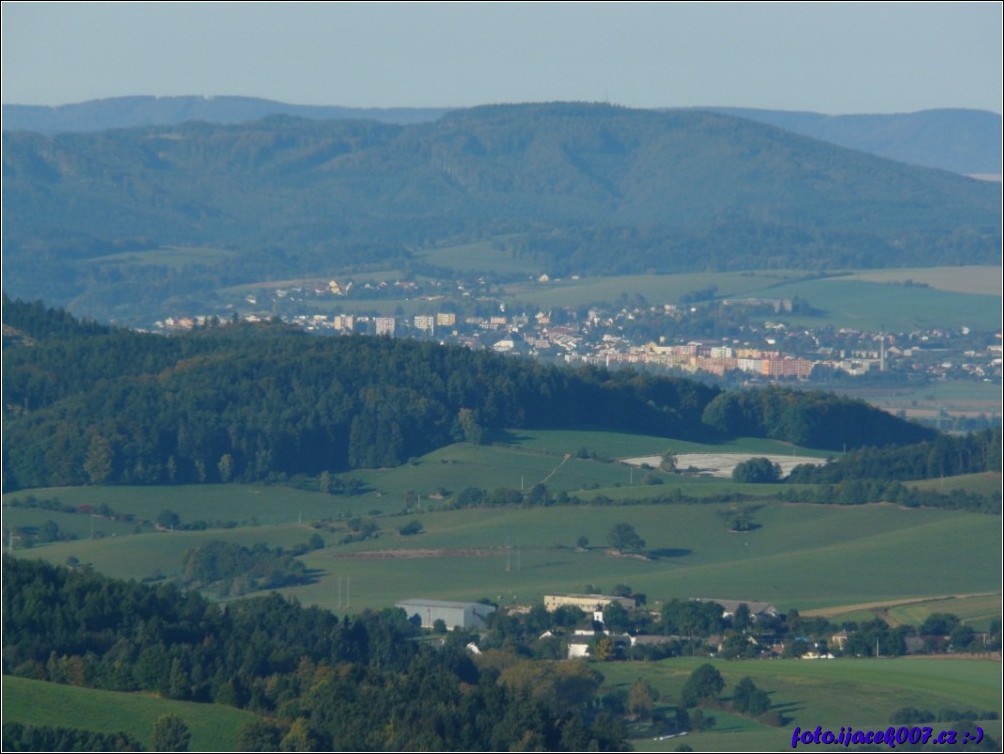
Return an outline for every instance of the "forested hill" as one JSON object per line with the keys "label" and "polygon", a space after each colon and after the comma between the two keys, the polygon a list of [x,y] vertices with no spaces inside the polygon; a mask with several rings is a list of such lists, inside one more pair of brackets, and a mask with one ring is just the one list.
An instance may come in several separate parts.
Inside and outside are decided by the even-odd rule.
{"label": "forested hill", "polygon": [[[240,744],[244,751],[505,751],[511,746],[540,751],[625,751],[624,725],[599,709],[597,692],[602,676],[583,665],[568,666],[569,672],[536,678],[532,696],[520,683],[502,682],[497,671],[477,667],[465,645],[472,637],[456,630],[441,648],[418,640],[420,631],[399,608],[341,618],[318,608],[305,608],[278,595],[233,601],[222,607],[194,592],[182,593],[173,585],[154,586],[108,579],[86,568],[72,569],[3,556],[4,673],[117,691],[150,693],[177,700],[223,704],[251,710],[261,718],[241,729]],[[5,752],[26,750],[7,747],[8,725],[4,725]],[[574,683],[575,694],[561,693]]]}
{"label": "forested hill", "polygon": [[490,353],[402,339],[310,336],[282,325],[221,324],[172,338],[72,323],[63,313],[3,298],[4,330],[18,335],[5,340],[3,393],[4,423],[3,471],[6,488],[98,483],[162,483],[250,481],[363,467],[391,466],[455,441],[485,443],[505,428],[598,428],[697,440],[724,438],[739,434],[777,438],[808,446],[835,449],[918,442],[936,434],[858,402],[826,394],[780,389],[746,392],[741,400],[694,381],[591,368],[568,370]]}
{"label": "forested hill", "polygon": [[[937,168],[963,174],[1000,174],[1002,121],[1000,114],[980,110],[938,109],[909,113],[828,115],[823,113],[720,107],[694,108],[746,118],[841,146],[914,165]],[[362,108],[335,106],[305,106],[251,97],[229,96],[138,96],[107,98],[57,106],[2,105],[4,130],[9,131],[31,131],[48,135],[155,126],[169,126],[191,121],[224,124],[241,123],[280,114],[317,120],[367,120],[401,124],[431,122],[445,115],[452,108]]]}
{"label": "forested hill", "polygon": [[[66,304],[92,283],[114,277],[114,298],[140,304],[172,270],[151,268],[164,246],[214,247],[230,252],[188,272],[168,293],[172,295],[227,285],[415,263],[412,250],[442,243],[506,236],[509,253],[550,274],[614,274],[779,267],[806,269],[999,262],[1001,186],[880,159],[740,118],[700,111],[661,112],[582,104],[488,106],[451,112],[435,122],[401,125],[364,121],[312,121],[279,116],[240,125],[189,124],[48,137],[28,132],[4,133],[3,273],[8,294]],[[122,253],[143,254],[143,269],[116,267]]]}

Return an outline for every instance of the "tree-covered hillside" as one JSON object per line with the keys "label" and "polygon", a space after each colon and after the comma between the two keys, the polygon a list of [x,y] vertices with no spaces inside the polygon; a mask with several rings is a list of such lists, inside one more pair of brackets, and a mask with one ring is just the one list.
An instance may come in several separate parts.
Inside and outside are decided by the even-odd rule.
{"label": "tree-covered hillside", "polygon": [[736,396],[694,381],[595,368],[561,369],[487,352],[385,337],[312,337],[282,325],[218,324],[184,335],[165,337],[75,322],[60,311],[4,298],[4,329],[21,335],[4,345],[4,480],[8,488],[95,483],[161,483],[249,481],[366,467],[393,466],[454,441],[487,442],[502,429],[588,427],[698,440],[744,435],[769,437],[822,448],[917,442],[935,433],[858,402],[827,394],[775,389]]}
{"label": "tree-covered hillside", "polygon": [[583,668],[586,683],[576,700],[552,706],[531,695],[527,688],[499,680],[499,673],[477,667],[465,646],[462,632],[440,649],[416,641],[420,632],[400,609],[341,618],[318,608],[304,608],[277,595],[233,602],[222,608],[193,592],[183,593],[171,585],[155,587],[112,580],[85,569],[71,570],[5,556],[3,566],[3,672],[63,683],[116,690],[153,692],[174,699],[225,704],[252,710],[263,719],[241,730],[241,745],[245,751],[411,751],[416,750],[501,751],[517,744],[536,750],[623,750],[625,729],[594,703],[599,680]]}
{"label": "tree-covered hillside", "polygon": [[[3,255],[5,287],[13,295],[67,304],[84,291],[101,288],[104,307],[131,306],[241,283],[415,264],[413,250],[436,244],[511,235],[506,252],[549,273],[614,274],[779,267],[805,269],[997,262],[1000,248],[1000,187],[865,155],[744,119],[700,111],[655,112],[586,104],[488,106],[451,112],[435,122],[401,125],[362,121],[311,121],[278,116],[240,125],[189,124],[48,137],[26,132],[4,134]],[[221,249],[181,275],[165,258],[165,245]],[[122,254],[143,253],[144,265],[122,264]]]}

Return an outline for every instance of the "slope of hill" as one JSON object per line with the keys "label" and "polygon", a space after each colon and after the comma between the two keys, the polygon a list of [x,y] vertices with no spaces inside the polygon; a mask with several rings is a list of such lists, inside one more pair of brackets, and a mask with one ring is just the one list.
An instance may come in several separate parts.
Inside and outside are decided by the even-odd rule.
{"label": "slope of hill", "polygon": [[1000,176],[1002,169],[1002,115],[986,111],[959,109],[940,109],[898,114],[825,115],[820,113],[717,107],[706,109],[771,125],[813,138],[878,156],[920,166],[936,168],[962,174]]}

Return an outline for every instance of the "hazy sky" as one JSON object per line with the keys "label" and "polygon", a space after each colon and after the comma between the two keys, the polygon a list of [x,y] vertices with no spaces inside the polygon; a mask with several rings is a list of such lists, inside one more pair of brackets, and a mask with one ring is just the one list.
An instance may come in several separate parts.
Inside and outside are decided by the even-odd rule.
{"label": "hazy sky", "polygon": [[82,3],[2,2],[2,102],[53,105],[121,95],[247,95],[293,103],[356,106],[465,106],[488,103],[564,100],[605,101],[636,107],[720,105],[841,113],[885,113],[958,106],[1002,112],[1002,3],[513,3]]}

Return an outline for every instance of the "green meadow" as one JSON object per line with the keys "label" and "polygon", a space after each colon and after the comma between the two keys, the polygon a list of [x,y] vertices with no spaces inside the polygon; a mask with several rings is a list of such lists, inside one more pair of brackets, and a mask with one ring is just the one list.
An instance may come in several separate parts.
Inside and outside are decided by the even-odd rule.
{"label": "green meadow", "polygon": [[[883,504],[848,506],[779,503],[769,498],[781,485],[739,485],[730,481],[630,467],[613,459],[676,452],[813,453],[773,441],[742,439],[716,447],[653,437],[593,431],[519,431],[490,446],[450,445],[397,468],[357,471],[343,476],[361,484],[361,494],[346,496],[290,487],[234,484],[163,487],[84,487],[35,490],[6,495],[4,501],[30,494],[75,505],[108,505],[114,512],[152,521],[165,508],[178,513],[183,524],[206,520],[210,529],[166,531],[91,515],[4,507],[7,526],[41,526],[50,519],[78,539],[17,550],[18,554],[61,563],[74,558],[112,576],[154,580],[178,576],[186,551],[212,540],[293,548],[319,533],[327,546],[302,556],[315,581],[283,591],[303,602],[340,610],[385,607],[411,596],[471,600],[487,597],[506,603],[534,601],[553,591],[581,591],[589,584],[608,590],[623,582],[653,600],[695,596],[771,601],[783,609],[842,608],[851,611],[865,603],[1000,592],[998,574],[986,564],[999,562],[1000,519],[970,513],[929,509],[910,510]],[[541,481],[554,493],[567,492],[583,501],[580,505],[507,506],[448,510],[449,497],[469,486],[491,491],[503,487],[528,490]],[[621,521],[632,524],[646,542],[647,557],[612,557],[607,550],[608,532]],[[644,500],[678,494],[697,501],[743,492],[758,499],[739,503],[704,502],[646,504]],[[355,516],[377,524],[375,538],[343,544]],[[739,507],[751,508],[755,529],[744,533],[730,532],[728,523]],[[981,624],[1001,614],[999,598],[964,614]],[[979,475],[958,480],[966,489],[987,490],[996,480]],[[420,534],[403,537],[398,530],[414,518],[423,524]],[[589,540],[589,548],[575,547],[581,536]],[[316,486],[316,480],[302,480],[304,487]]]}
{"label": "green meadow", "polygon": [[238,751],[238,736],[243,726],[258,719],[252,713],[223,705],[174,701],[143,693],[122,693],[51,683],[4,675],[2,681],[4,722],[76,728],[106,733],[125,732],[140,740],[149,751],[152,744],[152,731],[157,718],[167,714],[176,714],[184,720],[192,736],[189,749],[193,751]]}
{"label": "green meadow", "polygon": [[[652,663],[608,663],[594,666],[604,674],[604,690],[629,690],[638,678],[645,678],[662,694],[656,709],[674,706],[691,671],[709,661],[727,681],[722,700],[727,704],[734,685],[745,675],[769,694],[773,711],[781,715],[781,726],[773,727],[751,718],[711,708],[701,710],[716,721],[710,731],[659,741],[651,733],[631,741],[638,751],[672,751],[683,742],[698,751],[789,751],[794,728],[814,730],[817,725],[839,734],[841,726],[862,730],[887,729],[893,711],[910,706],[935,712],[946,709],[1001,712],[1000,661],[941,658],[937,659],[903,657],[894,659],[774,660],[723,661],[698,658],[679,658]],[[980,722],[986,732],[1000,741],[1000,719]],[[824,750],[831,747],[798,745],[798,749]],[[952,728],[951,724],[931,723],[933,729]]]}
{"label": "green meadow", "polygon": [[920,598],[898,601],[873,603],[869,605],[847,605],[846,609],[836,608],[806,611],[806,615],[821,615],[836,623],[849,621],[862,622],[880,618],[893,627],[901,625],[920,626],[928,616],[934,613],[953,614],[977,631],[989,631],[991,622],[1001,620],[1001,592],[997,591],[993,593]]}
{"label": "green meadow", "polygon": [[902,284],[910,283],[929,286],[941,290],[975,294],[1001,295],[1001,268],[992,266],[954,266],[934,268],[908,268],[862,271],[850,274],[849,278],[871,282]]}
{"label": "green meadow", "polygon": [[503,249],[507,236],[501,236],[494,239],[426,250],[414,250],[413,255],[425,263],[452,270],[460,274],[479,273],[518,274],[537,275],[547,271],[538,269],[538,263],[513,257]]}
{"label": "green meadow", "polygon": [[[640,275],[570,278],[565,278],[544,284],[528,283],[506,285],[507,300],[516,303],[570,307],[586,305],[612,304],[622,296],[643,296],[650,305],[678,304],[686,294],[716,287],[715,298],[746,297],[769,297],[765,292],[785,283],[816,275],[799,271],[769,271],[712,273],[690,273],[666,275]],[[782,298],[771,294],[769,298]]]}
{"label": "green meadow", "polygon": [[220,263],[236,256],[236,252],[207,247],[172,247],[127,251],[92,258],[86,263],[97,266],[110,265],[119,265],[136,267],[147,266],[162,266],[174,269],[182,269],[196,265]]}
{"label": "green meadow", "polygon": [[[999,589],[999,574],[986,566],[999,560],[1000,535],[997,518],[945,510],[908,510],[889,505],[848,506],[764,504],[753,513],[758,529],[740,534],[728,531],[729,503],[702,504],[506,507],[413,513],[374,519],[380,527],[377,538],[345,545],[337,544],[344,531],[320,531],[328,546],[302,557],[317,579],[314,583],[283,590],[303,603],[338,609],[388,606],[403,598],[416,596],[470,600],[488,597],[508,603],[535,601],[548,592],[582,591],[588,583],[607,590],[625,582],[655,602],[668,598],[698,596],[771,601],[783,609],[806,609],[921,597],[990,592]],[[72,557],[110,575],[136,579],[176,576],[188,549],[216,538],[249,546],[259,541],[288,548],[305,542],[314,531],[306,522],[201,531],[165,531],[49,544],[17,553],[61,563]],[[631,523],[645,540],[651,558],[613,557],[607,551],[607,534],[619,522]],[[396,530],[412,518],[422,521],[423,533],[404,537]],[[351,580],[351,602],[337,592],[344,580]],[[591,546],[580,552],[575,543],[584,535]]]}
{"label": "green meadow", "polygon": [[979,494],[990,494],[1001,491],[1002,485],[1002,476],[1000,472],[985,472],[980,473],[940,479],[934,479],[911,482],[909,486],[919,489],[928,490],[936,492],[946,492],[954,490],[959,490]]}
{"label": "green meadow", "polygon": [[[797,271],[763,271],[740,273],[711,273],[566,279],[544,284],[531,283],[513,284],[506,287],[507,301],[514,306],[579,306],[614,302],[622,296],[642,295],[652,305],[679,304],[685,294],[716,287],[715,300],[729,298],[804,299],[821,314],[813,317],[779,314],[772,319],[804,327],[831,327],[875,331],[910,331],[915,329],[967,327],[985,330],[998,330],[1002,323],[1000,285],[991,290],[980,274],[993,281],[1000,281],[1000,268],[969,269],[961,278],[954,268],[930,268],[925,271],[911,270],[909,275],[890,270],[821,275]],[[907,279],[922,280],[935,279],[943,275],[954,285],[904,285]]]}
{"label": "green meadow", "polygon": [[819,317],[784,316],[783,320],[797,326],[814,327],[829,326],[876,332],[880,331],[905,332],[917,329],[955,328],[965,326],[975,329],[993,331],[1001,329],[1001,296],[961,293],[930,288],[909,287],[890,283],[878,283],[838,278],[829,278],[784,285],[774,289],[774,298],[791,298],[796,295],[810,302],[813,307],[825,313]]}

